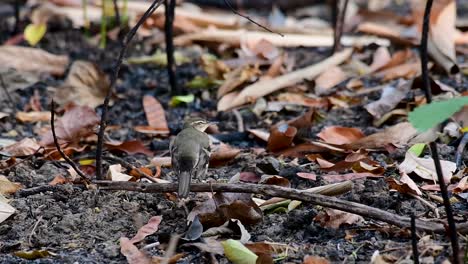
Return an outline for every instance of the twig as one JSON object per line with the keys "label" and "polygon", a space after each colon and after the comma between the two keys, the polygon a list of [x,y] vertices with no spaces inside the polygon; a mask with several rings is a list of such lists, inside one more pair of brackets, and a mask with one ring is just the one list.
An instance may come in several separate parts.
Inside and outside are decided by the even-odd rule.
{"label": "twig", "polygon": [[415,194],[409,193],[407,193],[411,196],[416,199],[420,201],[424,204],[428,206],[429,208],[433,210],[434,213],[436,218],[440,218],[440,215],[437,206],[434,205],[428,201],[425,200],[421,197]]}
{"label": "twig", "polygon": [[90,184],[88,179],[85,175],[77,166],[62,150],[60,146],[56,135],[55,128],[55,120],[54,122],[55,116],[55,104],[53,100],[52,99],[51,106],[51,129],[55,146],[56,146],[57,150],[61,156],[75,171],[84,181],[86,184]]}
{"label": "twig", "polygon": [[118,5],[117,0],[113,0],[114,9],[115,17],[115,22],[118,28],[119,27],[120,29],[121,24],[121,20],[120,13]]}
{"label": "twig", "polygon": [[170,90],[172,95],[176,95],[181,93],[177,85],[176,78],[176,68],[174,56],[173,30],[174,19],[175,13],[176,0],[164,0],[165,6],[165,36],[166,50],[167,66],[166,66],[168,74],[169,80]]}
{"label": "twig", "polygon": [[[402,216],[391,213],[387,211],[361,204],[344,200],[334,197],[330,197],[305,191],[277,186],[257,184],[229,184],[217,183],[213,184],[201,183],[192,183],[189,189],[193,192],[209,192],[212,190],[216,192],[252,193],[297,200],[356,214],[373,219],[379,220],[399,227],[410,228],[411,225],[409,217]],[[93,182],[102,190],[122,190],[143,192],[150,193],[164,193],[177,191],[177,183],[146,183],[124,182],[100,181]],[[447,232],[443,224],[428,221],[416,220],[416,225],[417,229],[430,232],[441,233]],[[468,223],[463,223],[458,225],[460,226],[460,233],[468,232]]]}
{"label": "twig", "polygon": [[415,264],[419,264],[418,244],[417,241],[416,226],[414,214],[411,214],[411,236],[412,244],[413,262]]}
{"label": "twig", "polygon": [[145,13],[140,19],[137,23],[128,33],[124,39],[120,53],[115,65],[113,69],[113,74],[111,75],[111,79],[110,86],[108,90],[104,101],[102,110],[100,126],[98,134],[98,139],[96,153],[96,178],[99,180],[103,179],[102,164],[102,158],[104,135],[105,129],[107,125],[107,113],[108,111],[110,98],[114,87],[118,78],[118,76],[124,57],[126,54],[130,41],[132,40],[138,29],[144,22],[160,5],[162,0],[154,0],[151,5]]}
{"label": "twig", "polygon": [[15,34],[19,32],[20,14],[20,0],[15,0],[14,5],[14,13],[15,21],[13,33]]}
{"label": "twig", "polygon": [[0,84],[2,88],[3,89],[5,94],[8,99],[9,103],[12,108],[15,114],[16,112],[16,108],[15,103],[10,94],[4,81],[2,74],[0,74]]}
{"label": "twig", "polygon": [[250,18],[249,16],[244,15],[240,13],[236,10],[235,9],[228,0],[224,0],[224,2],[233,13],[237,15],[246,19],[252,23],[265,30],[271,33],[274,33],[279,35],[283,37],[285,36],[282,33],[278,32],[274,32],[270,29],[268,27],[264,26]]}
{"label": "twig", "polygon": [[233,113],[237,120],[238,128],[238,132],[242,132],[241,133],[245,131],[244,124],[242,116],[238,110],[234,108]]}
{"label": "twig", "polygon": [[41,222],[43,218],[42,214],[41,216],[39,216],[36,222],[33,227],[32,231],[30,233],[28,241],[30,245],[31,247],[32,245],[32,236],[34,235],[35,231],[37,228],[40,222]]}
{"label": "twig", "polygon": [[344,19],[345,21],[346,12],[349,1],[347,0],[336,0],[335,3],[335,7],[337,16],[336,19],[336,23],[334,23],[334,38],[333,49],[332,47],[333,54],[340,50],[341,50],[341,38],[343,33]]}
{"label": "twig", "polygon": [[468,132],[464,132],[461,140],[458,146],[455,154],[455,158],[457,169],[460,169],[462,164],[463,157],[463,153],[467,143],[468,143]]}
{"label": "twig", "polygon": [[18,165],[23,163],[35,156],[40,150],[44,149],[45,148],[41,146],[37,149],[36,149],[34,153],[28,156],[22,160],[5,168],[1,169],[0,168],[0,172],[3,172],[11,169],[17,166]]}
{"label": "twig", "polygon": [[[433,140],[430,144],[431,153],[434,163],[442,196],[447,217],[448,227],[448,234],[450,238],[452,247],[452,252],[453,256],[452,260],[454,264],[460,264],[459,255],[459,251],[457,233],[456,227],[450,202],[448,193],[442,171],[439,157],[436,143]],[[432,103],[432,97],[430,85],[428,66],[428,40],[430,21],[430,16],[433,0],[427,0],[423,20],[423,24],[420,48],[420,56],[422,72],[423,89],[425,93],[427,104]]]}

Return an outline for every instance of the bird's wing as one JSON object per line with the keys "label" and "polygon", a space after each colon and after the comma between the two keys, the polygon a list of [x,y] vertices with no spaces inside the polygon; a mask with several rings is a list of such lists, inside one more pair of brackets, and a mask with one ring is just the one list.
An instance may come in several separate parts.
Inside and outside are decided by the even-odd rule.
{"label": "bird's wing", "polygon": [[178,160],[175,156],[175,155],[177,152],[177,144],[175,144],[176,138],[173,138],[170,142],[170,148],[169,146],[171,157],[171,161],[173,170],[177,173],[179,174],[179,167]]}

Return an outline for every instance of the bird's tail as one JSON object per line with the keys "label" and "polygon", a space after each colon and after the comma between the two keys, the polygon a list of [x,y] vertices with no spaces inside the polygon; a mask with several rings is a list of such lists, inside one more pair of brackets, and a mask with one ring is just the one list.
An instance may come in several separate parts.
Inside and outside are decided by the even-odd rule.
{"label": "bird's tail", "polygon": [[191,177],[190,173],[186,171],[183,171],[179,174],[178,191],[179,198],[184,198],[188,197],[190,190]]}

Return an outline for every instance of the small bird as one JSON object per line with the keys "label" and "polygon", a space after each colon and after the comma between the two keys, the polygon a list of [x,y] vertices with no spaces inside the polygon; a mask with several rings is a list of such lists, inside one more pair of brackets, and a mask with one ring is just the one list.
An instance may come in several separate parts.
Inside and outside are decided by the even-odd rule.
{"label": "small bird", "polygon": [[180,198],[186,198],[190,191],[190,185],[192,177],[199,179],[205,176],[208,168],[210,153],[210,140],[208,136],[204,131],[209,127],[211,123],[199,117],[186,119],[182,130],[171,143],[170,149],[173,169],[178,177],[178,194]]}

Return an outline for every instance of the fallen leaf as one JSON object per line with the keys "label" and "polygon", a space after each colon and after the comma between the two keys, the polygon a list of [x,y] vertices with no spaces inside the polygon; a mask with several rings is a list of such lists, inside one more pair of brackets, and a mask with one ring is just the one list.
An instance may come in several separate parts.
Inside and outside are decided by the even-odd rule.
{"label": "fallen leaf", "polygon": [[1,194],[0,195],[0,223],[2,223],[4,221],[13,214],[14,214],[16,210],[12,206],[7,203],[7,199]]}
{"label": "fallen leaf", "polygon": [[394,109],[402,100],[406,98],[407,95],[411,88],[412,81],[399,80],[395,85],[389,85],[385,87],[382,91],[380,99],[376,101],[369,103],[363,107],[376,119],[380,119],[384,115]]}
{"label": "fallen leaf", "polygon": [[334,174],[322,175],[321,178],[325,181],[329,183],[333,183],[345,181],[350,180],[364,179],[369,177],[374,178],[380,178],[384,176],[380,175],[377,175],[372,173],[366,172],[362,172],[360,173],[356,173],[338,174]]}
{"label": "fallen leaf", "polygon": [[45,34],[47,30],[47,25],[45,24],[30,24],[28,25],[27,25],[24,31],[24,37],[26,41],[27,41],[29,45],[34,46],[42,39]]}
{"label": "fallen leaf", "polygon": [[267,150],[270,151],[275,152],[284,149],[288,147],[292,144],[294,138],[297,132],[297,128],[294,127],[287,124],[281,124],[277,126],[274,126],[270,132],[270,135],[268,139],[267,146]]}
{"label": "fallen leaf", "polygon": [[72,63],[69,73],[64,83],[64,84],[57,88],[55,98],[58,103],[63,105],[70,102],[77,104],[94,108],[102,104],[107,93],[110,88],[110,81],[107,75],[101,70],[97,64],[86,61],[79,60]]}
{"label": "fallen leaf", "polygon": [[247,129],[247,131],[256,137],[266,142],[267,142],[270,136],[270,133],[266,131],[259,129]]}
{"label": "fallen leaf", "polygon": [[248,57],[257,56],[264,59],[271,60],[279,56],[280,52],[277,47],[269,41],[265,39],[261,39],[257,40],[249,41],[247,39],[243,39],[242,41],[241,39],[241,49],[245,54]]}
{"label": "fallen leaf", "polygon": [[174,96],[171,98],[170,105],[174,107],[179,105],[183,103],[187,103],[185,104],[191,103],[195,100],[195,96],[192,94],[187,94],[189,95],[184,95]]}
{"label": "fallen leaf", "polygon": [[145,253],[139,250],[129,239],[125,237],[121,237],[120,240],[121,253],[125,256],[128,263],[131,264],[152,264],[152,261],[150,257]]}
{"label": "fallen leaf", "polygon": [[219,144],[211,144],[210,166],[213,167],[220,166],[229,162],[235,158],[241,151],[240,149],[236,148],[224,143],[220,142]]}
{"label": "fallen leaf", "polygon": [[317,177],[317,175],[313,173],[298,172],[297,174],[296,172],[296,175],[302,178],[311,180],[315,181]]}
{"label": "fallen leaf", "polygon": [[370,67],[371,72],[377,71],[378,70],[389,63],[391,61],[391,57],[390,53],[386,47],[379,47],[375,52],[373,55],[373,57],[372,64],[368,67]]}
{"label": "fallen leaf", "polygon": [[50,121],[51,115],[52,114],[48,111],[42,111],[24,112],[20,111],[16,113],[16,119],[22,122],[45,122]]}
{"label": "fallen leaf", "polygon": [[220,243],[223,245],[225,255],[228,260],[235,264],[256,264],[257,256],[240,242],[236,240],[230,239],[227,240]]}
{"label": "fallen leaf", "polygon": [[146,224],[139,229],[137,233],[130,241],[132,243],[137,243],[141,241],[148,236],[154,234],[159,228],[159,226],[162,220],[162,216],[155,216],[151,217],[147,224]]}
{"label": "fallen leaf", "polygon": [[330,126],[323,129],[317,136],[327,143],[332,144],[339,145],[350,144],[366,136],[364,134],[360,129],[356,128],[343,127],[337,126]]}
{"label": "fallen leaf", "polygon": [[454,189],[453,192],[456,193],[461,193],[466,191],[467,189],[468,191],[468,176],[466,176],[462,178]]}
{"label": "fallen leaf", "polygon": [[342,82],[348,78],[347,74],[339,67],[335,66],[330,68],[329,68],[319,75],[315,80],[315,94],[320,95],[318,96],[323,95],[328,93],[330,89]]}
{"label": "fallen leaf", "polygon": [[170,133],[166,119],[164,109],[160,103],[153,96],[145,95],[143,98],[143,107],[145,112],[146,118],[150,127],[154,128],[162,134],[168,134]]}
{"label": "fallen leaf", "polygon": [[[71,181],[63,176],[62,175],[58,175],[56,176],[55,176],[53,180],[49,182],[49,185],[53,186],[58,185],[64,184],[66,183],[70,183]],[[88,174],[87,172],[86,174]]]}
{"label": "fallen leaf", "polygon": [[274,257],[279,257],[287,253],[290,246],[287,244],[264,241],[265,242],[252,242],[244,244],[244,246],[245,246],[254,253],[258,255],[265,254],[270,255]]}
{"label": "fallen leaf", "polygon": [[111,151],[119,151],[124,152],[131,155],[139,153],[151,156],[153,155],[153,152],[146,147],[144,145],[141,141],[137,140],[133,140],[129,141],[122,142],[118,141],[113,141],[105,142],[105,147]]}
{"label": "fallen leaf", "polygon": [[355,214],[344,212],[339,210],[331,209],[326,209],[325,211],[321,212],[315,217],[314,216],[314,221],[315,221],[321,224],[322,226],[331,228],[336,229],[345,224],[350,225],[359,223],[363,221],[364,219],[360,216]]}
{"label": "fallen leaf", "polygon": [[30,260],[34,260],[42,258],[46,258],[54,255],[47,250],[33,250],[31,251],[17,251],[13,253],[16,256],[25,259]]}
{"label": "fallen leaf", "polygon": [[217,97],[220,98],[230,92],[234,90],[238,87],[247,82],[252,82],[260,76],[261,72],[258,67],[258,65],[253,66],[245,65],[225,74],[224,77],[225,81],[223,83],[218,89],[217,93]]}
{"label": "fallen leaf", "polygon": [[112,180],[113,181],[128,181],[133,178],[133,177],[127,174],[122,173],[122,166],[119,164],[113,164],[115,165],[110,165],[108,170],[108,174],[107,178]]}
{"label": "fallen leaf", "polygon": [[0,175],[0,195],[9,194],[13,194],[18,190],[22,188],[22,185],[18,183],[14,183],[9,180],[6,176],[2,175]]}
{"label": "fallen leaf", "polygon": [[256,173],[252,172],[241,172],[239,175],[239,180],[245,182],[258,183],[260,181],[261,177],[259,177]]}
{"label": "fallen leaf", "polygon": [[52,54],[40,49],[16,46],[2,45],[4,46],[0,46],[0,66],[8,68],[13,68],[18,71],[49,73],[53,75],[62,76],[64,73],[69,62],[69,58],[66,56]]}
{"label": "fallen leaf", "polygon": [[28,156],[32,155],[38,151],[41,146],[39,145],[35,139],[27,138],[25,138],[18,142],[4,147],[3,152],[7,153],[12,156],[18,157],[19,156]]}
{"label": "fallen leaf", "polygon": [[[405,156],[405,160],[398,166],[400,172],[408,174],[412,172],[416,173],[419,176],[424,179],[434,181],[434,183],[438,181],[437,174],[435,168],[434,162],[432,158],[422,158],[416,157],[413,153],[408,151]],[[453,162],[444,160],[440,160],[442,170],[445,183],[449,183],[453,175],[453,173],[456,169],[456,164]]]}
{"label": "fallen leaf", "polygon": [[418,134],[417,130],[408,122],[403,122],[387,128],[381,132],[378,132],[365,137],[358,140],[349,144],[345,145],[346,148],[353,149],[384,149],[386,145],[390,144],[397,145],[405,145]]}
{"label": "fallen leaf", "polygon": [[259,184],[263,184],[280,186],[289,188],[291,185],[291,184],[288,179],[285,178],[280,176],[274,175],[263,175],[260,180],[259,183]]}
{"label": "fallen leaf", "polygon": [[151,164],[156,165],[154,166],[165,167],[171,167],[171,157],[155,157],[151,160]]}
{"label": "fallen leaf", "polygon": [[312,256],[308,255],[304,257],[304,259],[303,264],[329,264],[330,262],[326,259],[322,257],[316,256]]}
{"label": "fallen leaf", "polygon": [[396,190],[399,192],[403,194],[413,194],[422,195],[421,191],[413,180],[405,173],[404,172],[402,176],[399,180],[392,178],[387,178],[387,182],[391,190],[392,189]]}
{"label": "fallen leaf", "polygon": [[327,109],[330,105],[330,103],[328,99],[324,97],[316,98],[314,98],[308,97],[302,94],[286,92],[287,93],[282,93],[277,96],[278,103],[285,103],[301,105],[308,107],[315,108],[322,108]]}
{"label": "fallen leaf", "polygon": [[[78,143],[81,139],[94,134],[94,130],[95,126],[99,123],[99,117],[93,109],[89,107],[85,106],[73,106],[66,111],[64,115],[55,122],[55,130],[57,138],[60,144],[69,145],[74,143]],[[45,147],[55,147],[51,130],[43,135],[40,144]]]}
{"label": "fallen leaf", "polygon": [[409,79],[413,78],[420,75],[421,71],[420,63],[421,62],[418,61],[414,62],[410,62],[399,65],[379,71],[379,72],[375,73],[376,78],[382,78],[383,83],[384,82],[400,78]]}

